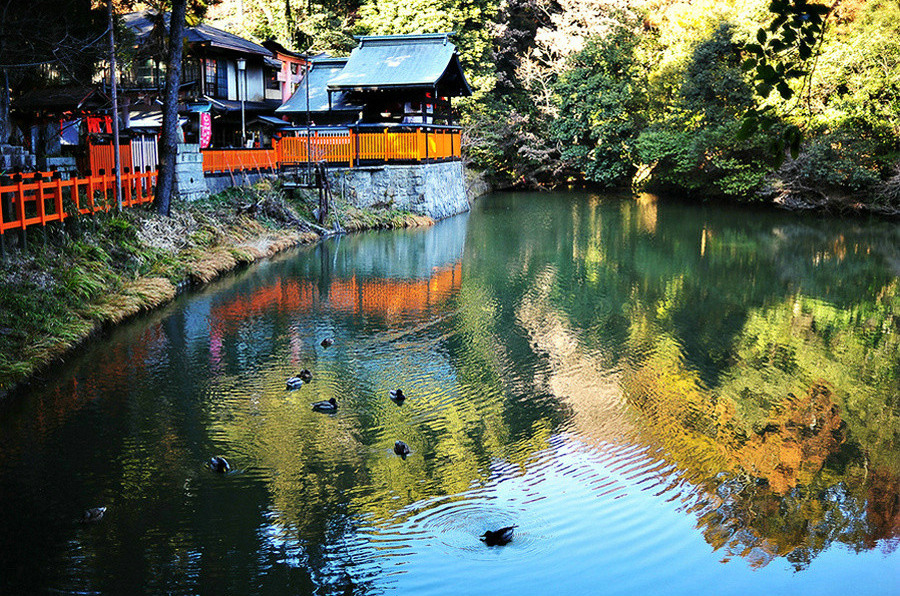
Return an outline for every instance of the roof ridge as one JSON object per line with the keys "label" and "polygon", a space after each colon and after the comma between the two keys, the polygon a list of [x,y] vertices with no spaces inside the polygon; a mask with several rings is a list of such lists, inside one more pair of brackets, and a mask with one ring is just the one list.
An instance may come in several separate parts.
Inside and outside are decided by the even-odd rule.
{"label": "roof ridge", "polygon": [[355,36],[355,38],[359,43],[359,49],[365,45],[380,45],[407,44],[411,42],[425,42],[446,44],[450,43],[449,38],[455,34],[455,32],[443,32],[439,33],[425,33],[407,34],[389,35]]}

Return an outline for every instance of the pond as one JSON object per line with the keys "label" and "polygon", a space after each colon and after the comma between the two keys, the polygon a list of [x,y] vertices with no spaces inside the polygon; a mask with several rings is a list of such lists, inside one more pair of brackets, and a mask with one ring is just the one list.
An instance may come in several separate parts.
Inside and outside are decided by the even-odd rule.
{"label": "pond", "polygon": [[[0,404],[0,593],[333,594],[723,594],[899,594],[900,576],[900,228],[896,222],[818,218],[770,211],[574,193],[496,194],[478,202],[472,212],[426,229],[359,234],[299,249],[195,291],[92,342],[29,391]],[[486,530],[515,525],[509,544],[488,546],[478,539]],[[297,390],[286,390],[286,379],[307,368],[313,377]],[[215,455],[226,457],[232,469],[220,475],[207,466]],[[106,506],[102,520],[81,522],[85,509]],[[335,413],[314,412],[311,403],[334,398]],[[393,452],[398,439],[411,447],[405,459]],[[388,393],[398,387],[407,397],[398,405]]]}

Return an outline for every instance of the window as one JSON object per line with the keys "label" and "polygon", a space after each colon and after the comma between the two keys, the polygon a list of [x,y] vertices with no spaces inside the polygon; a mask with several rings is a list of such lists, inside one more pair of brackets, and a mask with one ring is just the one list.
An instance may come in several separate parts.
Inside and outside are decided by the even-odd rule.
{"label": "window", "polygon": [[153,87],[157,86],[156,73],[156,66],[153,59],[137,60],[134,65],[134,72],[135,82],[138,86],[145,87]]}
{"label": "window", "polygon": [[212,59],[206,59],[205,62],[204,86],[206,94],[213,97],[217,97],[216,61]]}
{"label": "window", "polygon": [[290,70],[291,74],[296,75],[298,74],[299,66],[299,64],[295,62],[291,62],[293,63],[290,63]]}
{"label": "window", "polygon": [[225,61],[210,59],[205,59],[205,66],[204,76],[205,88],[205,93],[212,97],[223,98],[227,98],[228,88],[227,69]]}
{"label": "window", "polygon": [[281,90],[280,82],[277,77],[279,72],[280,71],[267,69],[268,71],[266,81],[266,89],[271,90]]}
{"label": "window", "polygon": [[201,68],[200,63],[197,59],[191,58],[185,58],[183,62],[183,74],[182,79],[183,83],[195,82],[199,83],[201,76]]}
{"label": "window", "polygon": [[217,89],[218,93],[217,97],[226,98],[228,97],[228,89],[227,62],[223,61],[217,61]]}

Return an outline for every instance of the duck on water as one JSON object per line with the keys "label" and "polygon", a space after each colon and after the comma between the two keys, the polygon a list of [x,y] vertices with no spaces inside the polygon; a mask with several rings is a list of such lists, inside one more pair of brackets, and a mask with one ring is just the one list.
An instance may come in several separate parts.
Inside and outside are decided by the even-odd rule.
{"label": "duck on water", "polygon": [[302,369],[297,376],[288,378],[286,382],[286,389],[290,390],[299,389],[305,383],[309,383],[312,378],[312,373],[307,369]]}
{"label": "duck on water", "polygon": [[218,473],[224,473],[230,471],[230,466],[228,462],[224,457],[220,456],[215,456],[210,459],[208,464],[211,470]]}
{"label": "duck on water", "polygon": [[406,459],[407,455],[409,455],[411,451],[409,446],[404,442],[399,440],[395,442],[394,449],[394,453],[400,456],[404,460]]}
{"label": "duck on water", "polygon": [[320,412],[331,413],[336,412],[338,407],[337,404],[336,399],[332,397],[329,400],[316,402],[312,404],[312,410]]}
{"label": "duck on water", "polygon": [[479,538],[488,546],[501,546],[509,543],[513,537],[513,531],[517,526],[513,525],[494,530],[488,530]]}

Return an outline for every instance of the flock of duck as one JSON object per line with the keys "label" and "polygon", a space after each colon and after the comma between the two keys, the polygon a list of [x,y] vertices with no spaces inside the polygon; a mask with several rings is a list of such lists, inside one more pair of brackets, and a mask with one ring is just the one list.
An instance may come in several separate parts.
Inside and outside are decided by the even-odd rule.
{"label": "flock of duck", "polygon": [[[499,546],[507,544],[512,540],[515,524],[495,530],[488,530],[478,538],[488,546]],[[307,369],[302,369],[297,375],[286,379],[286,390],[296,390],[312,380],[312,373]],[[208,467],[214,472],[223,474],[232,470],[229,462],[222,456],[213,456],[208,463]],[[84,523],[93,523],[101,520],[106,512],[107,507],[97,507],[86,510],[80,520]],[[334,413],[338,410],[337,400],[333,397],[328,400],[315,402],[311,405],[314,411],[326,413]],[[393,450],[404,462],[411,451],[410,447],[401,440],[396,440]],[[401,388],[390,390],[389,395],[391,400],[398,404],[402,404],[406,397]],[[324,349],[334,344],[333,338],[325,338],[319,343]]]}

